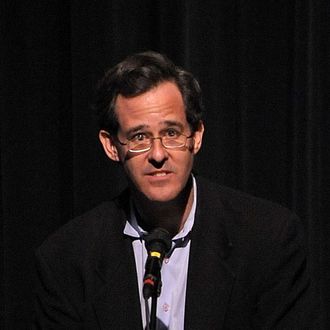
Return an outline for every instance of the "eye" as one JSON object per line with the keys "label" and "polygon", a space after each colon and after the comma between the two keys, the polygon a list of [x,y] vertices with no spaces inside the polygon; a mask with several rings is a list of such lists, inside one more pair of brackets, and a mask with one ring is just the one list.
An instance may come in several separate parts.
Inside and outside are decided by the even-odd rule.
{"label": "eye", "polygon": [[166,130],[166,136],[171,138],[175,138],[179,136],[180,134],[176,129],[170,128]]}
{"label": "eye", "polygon": [[131,141],[139,142],[140,141],[145,141],[143,140],[147,139],[147,137],[145,133],[138,133],[134,135],[130,138],[128,139]]}

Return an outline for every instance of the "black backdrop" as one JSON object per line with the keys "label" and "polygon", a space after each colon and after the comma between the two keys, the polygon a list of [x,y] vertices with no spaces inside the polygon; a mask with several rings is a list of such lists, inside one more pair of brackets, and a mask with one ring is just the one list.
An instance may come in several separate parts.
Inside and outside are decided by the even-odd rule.
{"label": "black backdrop", "polygon": [[1,1],[1,196],[1,327],[9,329],[24,329],[30,317],[32,308],[32,285],[34,277],[33,251],[50,233],[74,216],[117,193],[125,183],[119,168],[106,159],[98,143],[95,118],[89,107],[92,97],[93,86],[104,70],[130,53],[150,49],[164,52],[177,63],[192,71],[199,79],[204,92],[206,133],[203,149],[196,163],[196,171],[219,182],[286,205],[301,217],[308,233],[308,249],[320,300],[320,313],[324,327],[330,327],[329,317],[325,312],[330,310],[329,209],[329,95],[329,0],[295,0],[259,1],[255,0],[173,1],[100,0],[96,1],[66,0],[42,1],[37,0],[29,2]]}

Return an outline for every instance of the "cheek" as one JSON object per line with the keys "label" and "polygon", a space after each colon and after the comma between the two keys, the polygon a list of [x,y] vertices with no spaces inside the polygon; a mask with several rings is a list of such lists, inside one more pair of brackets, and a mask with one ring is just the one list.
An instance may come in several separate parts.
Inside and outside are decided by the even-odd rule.
{"label": "cheek", "polygon": [[139,161],[139,159],[135,158],[130,158],[132,159],[127,159],[122,162],[123,167],[126,174],[131,180],[132,181],[136,183],[140,180],[141,180],[141,173],[143,170],[143,162]]}
{"label": "cheek", "polygon": [[186,153],[184,157],[180,157],[180,159],[177,159],[176,164],[178,173],[179,173],[184,177],[189,177],[191,171],[193,166],[194,157],[192,150],[187,153]]}

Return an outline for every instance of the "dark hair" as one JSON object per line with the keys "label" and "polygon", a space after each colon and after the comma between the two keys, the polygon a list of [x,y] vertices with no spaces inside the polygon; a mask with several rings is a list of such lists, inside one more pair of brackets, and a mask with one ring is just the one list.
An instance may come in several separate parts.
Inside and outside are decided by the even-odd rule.
{"label": "dark hair", "polygon": [[97,115],[100,129],[107,130],[110,134],[115,135],[118,130],[118,122],[115,111],[115,105],[117,97],[119,94],[125,97],[134,97],[148,91],[163,82],[170,81],[175,83],[179,89],[183,98],[188,123],[193,131],[197,131],[202,116],[203,106],[201,98],[201,91],[197,80],[188,72],[177,66],[164,55],[151,51],[130,55],[121,62],[106,72],[104,76],[100,81],[96,90],[96,99],[94,105]]}

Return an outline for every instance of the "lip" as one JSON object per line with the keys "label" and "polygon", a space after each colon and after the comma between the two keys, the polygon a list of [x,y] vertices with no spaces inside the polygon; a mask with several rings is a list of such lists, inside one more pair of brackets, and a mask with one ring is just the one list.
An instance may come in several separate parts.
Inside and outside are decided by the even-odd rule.
{"label": "lip", "polygon": [[161,182],[169,180],[173,173],[169,171],[155,171],[147,173],[148,180],[151,182]]}
{"label": "lip", "polygon": [[155,176],[159,177],[161,176],[165,176],[171,173],[170,171],[162,170],[158,170],[160,171],[156,171],[148,172],[147,175],[150,176]]}

